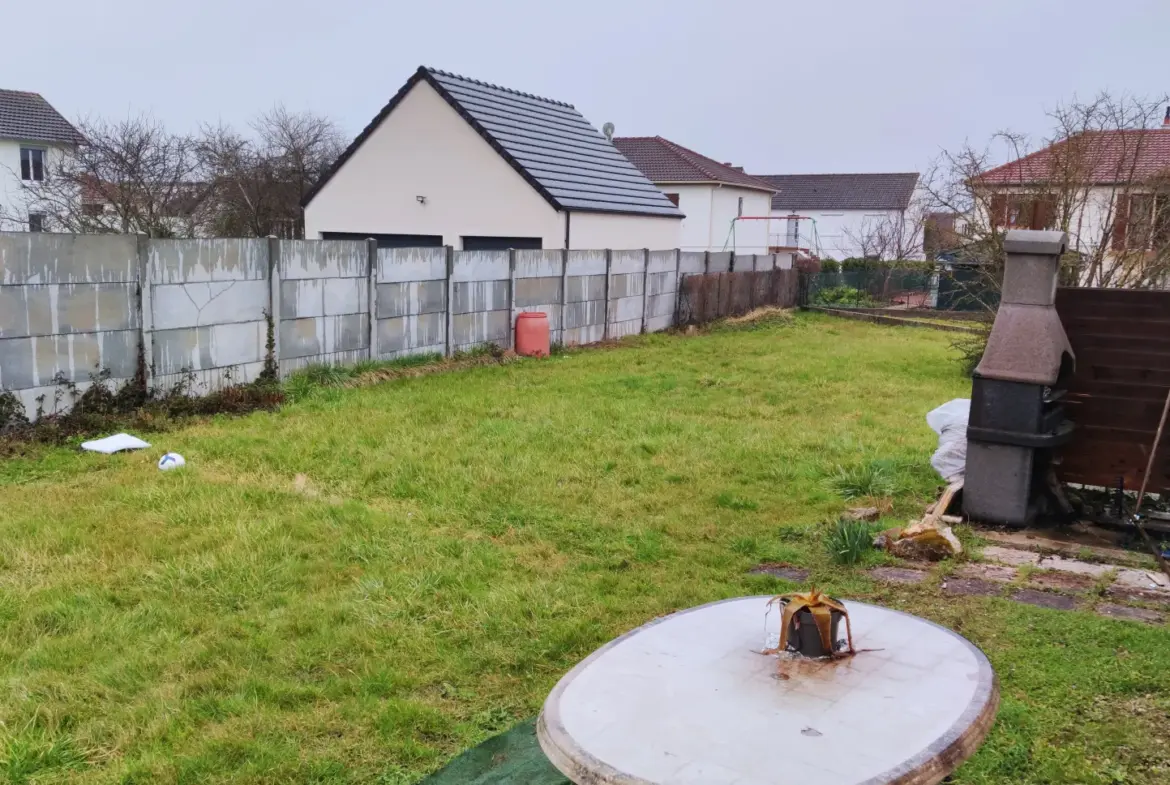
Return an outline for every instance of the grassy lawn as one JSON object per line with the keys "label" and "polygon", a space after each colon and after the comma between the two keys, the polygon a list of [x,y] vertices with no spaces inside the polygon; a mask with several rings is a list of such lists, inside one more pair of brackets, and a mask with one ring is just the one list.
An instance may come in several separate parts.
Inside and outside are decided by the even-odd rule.
{"label": "grassy lawn", "polygon": [[[1080,613],[1043,610],[989,598],[941,598],[935,586],[879,587],[861,569],[832,566],[823,543],[826,522],[847,505],[828,482],[837,471],[880,461],[896,484],[890,519],[905,522],[939,487],[927,461],[936,439],[923,420],[928,409],[970,390],[951,356],[947,334],[803,315],[788,323],[691,337],[651,336],[603,349],[352,389],[324,389],[274,413],[216,419],[153,437],[150,451],[109,457],[59,450],[0,463],[0,783],[406,783],[536,711],[562,673],[609,638],[667,612],[724,597],[793,589],[792,583],[745,573],[760,561],[790,561],[810,567],[819,587],[919,612],[966,635],[987,652],[999,674],[1004,699],[993,735],[955,783],[1150,783],[1170,781],[1170,631]],[[186,455],[186,470],[161,474],[153,464],[166,449]]]}

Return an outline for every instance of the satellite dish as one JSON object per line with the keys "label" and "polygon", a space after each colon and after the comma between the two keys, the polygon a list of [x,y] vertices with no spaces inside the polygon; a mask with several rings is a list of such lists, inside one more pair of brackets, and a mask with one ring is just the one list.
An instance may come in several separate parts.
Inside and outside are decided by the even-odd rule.
{"label": "satellite dish", "polygon": [[615,125],[611,122],[606,122],[602,128],[603,133],[608,141],[612,141],[615,129]]}

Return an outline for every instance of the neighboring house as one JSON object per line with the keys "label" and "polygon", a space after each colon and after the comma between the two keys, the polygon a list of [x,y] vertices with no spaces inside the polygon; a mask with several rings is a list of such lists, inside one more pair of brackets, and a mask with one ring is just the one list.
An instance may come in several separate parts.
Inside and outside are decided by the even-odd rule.
{"label": "neighboring house", "polygon": [[[617,137],[612,143],[687,216],[682,220],[682,250],[713,251],[733,250],[742,253],[768,253],[769,220],[755,220],[769,217],[774,187],[760,179],[744,173],[743,168],[721,163],[659,136],[651,137]],[[735,220],[743,217],[750,220]]]}
{"label": "neighboring house", "polygon": [[73,225],[69,230],[79,233],[138,233],[156,237],[190,238],[211,236],[210,214],[214,209],[213,197],[214,189],[210,183],[198,181],[180,182],[142,182],[127,178],[120,182],[103,181],[93,177],[82,177],[80,185],[81,211],[69,219]]}
{"label": "neighboring house", "polygon": [[868,174],[824,174],[762,175],[758,176],[778,190],[771,202],[771,213],[778,221],[772,222],[775,227],[769,244],[776,250],[795,250],[838,261],[871,253],[866,241],[881,233],[911,234],[913,217],[908,214],[919,175],[915,173],[872,173]]}
{"label": "neighboring house", "polygon": [[26,185],[42,181],[64,154],[85,141],[83,136],[38,93],[0,89],[0,230],[15,231],[42,231],[48,229],[46,215],[28,195]]}
{"label": "neighboring house", "polygon": [[422,66],[367,126],[304,198],[306,238],[375,238],[384,247],[450,245],[463,250],[512,248],[576,249],[631,248],[669,249],[679,247],[682,213],[570,104],[530,95]]}
{"label": "neighboring house", "polygon": [[925,214],[922,240],[923,252],[927,260],[944,259],[952,258],[968,241],[967,226],[967,218],[965,214],[953,211],[932,211]]}
{"label": "neighboring house", "polygon": [[1095,131],[1073,135],[1036,152],[983,173],[971,181],[982,224],[997,228],[1062,229],[1070,235],[1070,249],[1089,257],[1110,258],[1120,254],[1164,254],[1170,246],[1170,106],[1160,128]]}

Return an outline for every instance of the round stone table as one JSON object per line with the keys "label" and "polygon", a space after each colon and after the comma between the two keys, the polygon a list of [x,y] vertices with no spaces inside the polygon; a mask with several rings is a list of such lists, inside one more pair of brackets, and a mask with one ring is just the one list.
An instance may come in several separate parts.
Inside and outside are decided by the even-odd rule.
{"label": "round stone table", "polygon": [[680,612],[642,626],[600,648],[568,673],[548,696],[537,725],[539,744],[552,763],[574,783],[636,785],[859,785],[938,783],[976,750],[991,727],[999,699],[996,678],[984,653],[959,635],[916,616],[857,602],[847,602],[856,648],[870,650],[831,662],[762,655],[758,652],[778,635],[780,614],[774,607],[764,623],[767,597],[748,597],[717,602]]}

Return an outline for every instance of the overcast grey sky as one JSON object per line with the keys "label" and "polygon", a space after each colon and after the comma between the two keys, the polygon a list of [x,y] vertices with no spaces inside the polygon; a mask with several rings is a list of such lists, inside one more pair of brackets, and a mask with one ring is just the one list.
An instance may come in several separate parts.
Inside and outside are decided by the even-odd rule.
{"label": "overcast grey sky", "polygon": [[1165,56],[1170,0],[803,0],[564,2],[557,0],[362,2],[355,0],[59,0],[49,6],[26,4],[4,10],[6,35],[0,50],[0,87],[41,92],[67,117],[151,112],[177,130],[195,129],[203,121],[239,123],[275,102],[328,114],[355,135],[421,63],[575,104],[596,127],[611,120],[620,135],[660,135],[756,173],[921,170],[939,151],[1008,128],[1042,136],[1048,127],[1044,112],[1059,101],[1105,89],[1153,96],[1170,90],[1170,71]]}

